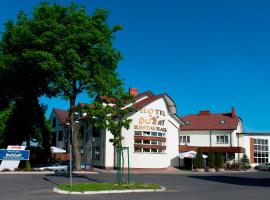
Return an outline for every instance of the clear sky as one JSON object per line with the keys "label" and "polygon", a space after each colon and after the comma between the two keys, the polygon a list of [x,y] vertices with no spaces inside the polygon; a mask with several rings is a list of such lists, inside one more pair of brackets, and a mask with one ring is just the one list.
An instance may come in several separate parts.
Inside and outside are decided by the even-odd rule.
{"label": "clear sky", "polygon": [[[137,87],[140,93],[149,89],[155,93],[168,93],[176,102],[178,115],[182,116],[196,113],[200,110],[211,110],[211,112],[231,112],[231,106],[235,106],[237,113],[243,119],[245,131],[270,132],[270,48],[270,1],[250,0],[218,0],[165,0],[79,0],[75,1],[59,0],[55,2],[63,4],[74,2],[85,6],[90,14],[97,8],[104,8],[110,11],[109,21],[111,25],[120,24],[125,28],[116,34],[115,46],[121,51],[124,57],[119,66],[118,71],[120,75],[124,80],[126,89],[130,87]],[[14,19],[20,9],[30,14],[33,6],[38,4],[39,0],[6,0],[0,2],[0,31],[3,31],[3,25],[7,19]],[[67,102],[57,99],[40,98],[42,102],[48,104],[48,116],[53,107],[68,109]],[[87,102],[91,101],[85,95],[81,95],[78,101]]]}

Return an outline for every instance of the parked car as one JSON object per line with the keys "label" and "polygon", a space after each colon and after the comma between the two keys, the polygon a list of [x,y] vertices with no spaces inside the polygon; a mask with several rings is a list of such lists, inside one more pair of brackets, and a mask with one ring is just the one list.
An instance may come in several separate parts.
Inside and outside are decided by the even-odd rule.
{"label": "parked car", "polygon": [[268,171],[270,171],[270,163],[261,163],[263,164],[258,164],[260,165],[255,166],[255,170]]}
{"label": "parked car", "polygon": [[40,167],[37,169],[44,171],[48,170],[49,171],[54,171],[55,173],[64,172],[68,172],[68,168],[69,164],[68,161],[59,161],[54,163],[53,163],[47,166]]}

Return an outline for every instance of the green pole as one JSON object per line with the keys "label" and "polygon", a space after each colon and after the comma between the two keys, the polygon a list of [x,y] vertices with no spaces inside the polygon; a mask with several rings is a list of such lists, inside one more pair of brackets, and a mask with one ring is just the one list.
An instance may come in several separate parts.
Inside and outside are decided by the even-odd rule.
{"label": "green pole", "polygon": [[128,158],[128,185],[130,182],[130,166],[129,153],[129,147],[127,147],[127,152],[128,156],[127,154]]}
{"label": "green pole", "polygon": [[117,181],[119,185],[122,181],[122,177],[121,162],[121,154],[122,150],[119,146],[117,149]]}

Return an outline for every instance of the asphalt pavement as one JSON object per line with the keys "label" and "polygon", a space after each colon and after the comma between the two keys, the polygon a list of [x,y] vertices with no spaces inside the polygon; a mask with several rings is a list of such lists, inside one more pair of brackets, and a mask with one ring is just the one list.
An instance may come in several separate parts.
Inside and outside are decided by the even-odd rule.
{"label": "asphalt pavement", "polygon": [[[66,195],[54,193],[52,190],[54,186],[65,183],[69,183],[69,177],[65,175],[56,175],[52,174],[44,175],[45,174],[39,175],[32,174],[24,175],[0,174],[0,200],[13,200],[17,199],[24,200],[70,200],[68,199],[77,200],[91,199],[98,200],[127,200],[143,200],[147,199],[160,200],[174,200],[178,199],[193,200],[231,200],[238,199],[253,200],[268,199],[270,186],[270,172],[239,172],[235,173],[216,173],[212,174],[208,173],[198,174],[194,173],[184,174],[133,174],[131,178],[135,182],[149,182],[161,184],[167,188],[166,192],[154,193],[142,193],[120,194],[86,195]],[[116,174],[110,173],[99,172],[99,174],[84,174],[76,175],[72,178],[74,182],[114,182],[116,178]]]}

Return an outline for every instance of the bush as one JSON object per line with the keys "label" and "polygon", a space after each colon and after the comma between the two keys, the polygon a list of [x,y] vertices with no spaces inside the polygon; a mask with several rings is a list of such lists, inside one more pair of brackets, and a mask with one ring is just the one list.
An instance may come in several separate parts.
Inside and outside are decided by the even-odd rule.
{"label": "bush", "polygon": [[247,155],[245,153],[241,159],[241,165],[242,163],[241,168],[241,169],[245,169],[244,170],[251,168],[251,166],[249,164],[249,159]]}
{"label": "bush", "polygon": [[27,171],[31,171],[31,166],[29,160],[28,161],[27,159],[26,164],[25,170]]}
{"label": "bush", "polygon": [[215,168],[215,156],[213,152],[211,150],[208,155],[208,167],[211,168]]}
{"label": "bush", "polygon": [[249,159],[247,155],[245,153],[241,159],[241,162],[247,164],[249,164]]}
{"label": "bush", "polygon": [[220,153],[217,154],[216,162],[216,166],[215,164],[216,168],[224,168],[224,159],[222,154]]}
{"label": "bush", "polygon": [[199,148],[195,158],[194,163],[194,167],[197,168],[204,168],[204,159],[202,153],[200,149]]}

